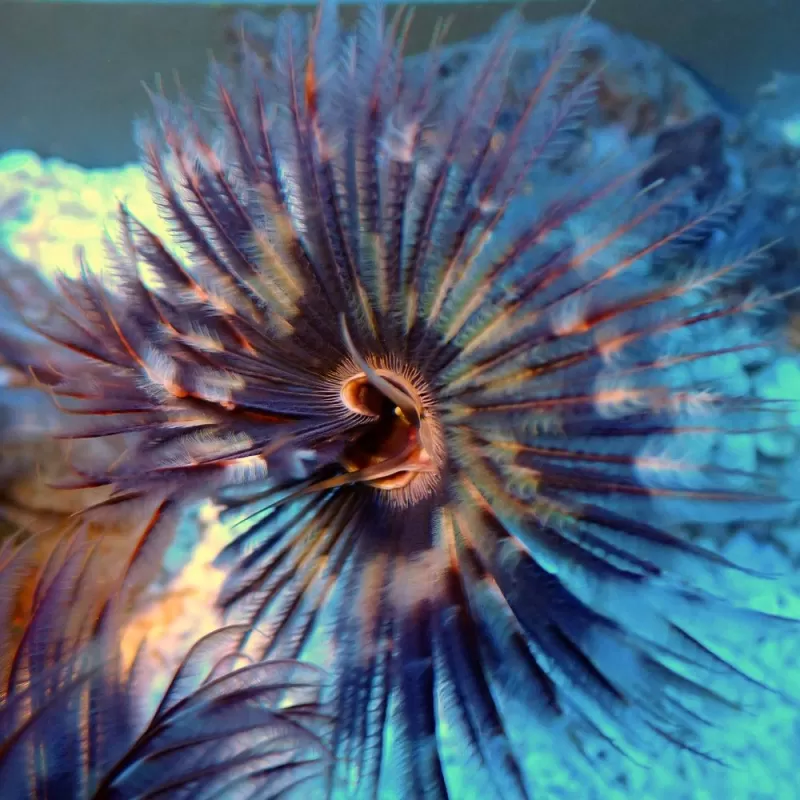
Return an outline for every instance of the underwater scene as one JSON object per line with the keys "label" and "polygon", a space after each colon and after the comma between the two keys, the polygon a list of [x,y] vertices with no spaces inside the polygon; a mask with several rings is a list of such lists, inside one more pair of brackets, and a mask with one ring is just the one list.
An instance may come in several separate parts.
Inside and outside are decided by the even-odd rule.
{"label": "underwater scene", "polygon": [[526,4],[234,3],[0,1],[0,800],[351,798],[598,800],[755,800],[800,798],[800,224],[800,3],[777,0],[530,0]]}

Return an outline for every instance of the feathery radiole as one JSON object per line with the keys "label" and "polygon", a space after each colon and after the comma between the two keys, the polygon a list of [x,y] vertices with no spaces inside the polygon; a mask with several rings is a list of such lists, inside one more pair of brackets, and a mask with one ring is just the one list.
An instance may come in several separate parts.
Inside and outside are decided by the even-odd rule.
{"label": "feathery radiole", "polygon": [[[720,322],[743,320],[761,300],[725,298],[717,291],[762,255],[721,246],[695,259],[698,235],[730,222],[734,200],[722,198],[686,219],[673,211],[692,186],[691,178],[641,186],[652,161],[624,169],[614,160],[568,181],[557,165],[580,145],[582,121],[594,106],[598,75],[580,71],[581,17],[553,42],[510,125],[501,126],[518,14],[507,16],[464,68],[459,91],[439,92],[439,40],[412,70],[404,56],[409,18],[369,4],[352,30],[340,29],[335,3],[324,3],[310,24],[292,11],[280,14],[269,59],[246,51],[239,71],[213,70],[218,125],[212,135],[185,97],[175,105],[154,94],[156,124],[140,129],[143,164],[175,242],[161,240],[121,208],[121,233],[105,273],[57,278],[48,315],[27,314],[29,329],[42,345],[5,356],[42,382],[75,422],[69,436],[126,436],[125,459],[83,467],[82,484],[111,486],[120,502],[148,501],[153,509],[130,569],[155,551],[189,498],[214,495],[234,535],[219,561],[231,568],[219,604],[248,631],[261,630],[257,647],[244,632],[239,643],[259,659],[303,659],[317,640],[326,642],[334,719],[328,780],[368,796],[379,793],[391,764],[402,765],[404,784],[413,797],[444,797],[453,791],[442,742],[453,730],[473,769],[505,797],[532,796],[517,707],[542,724],[566,722],[576,743],[593,734],[619,748],[652,748],[665,741],[700,749],[698,733],[732,702],[706,681],[709,674],[746,682],[749,678],[707,647],[697,626],[714,614],[734,614],[735,623],[782,624],[777,618],[731,610],[701,587],[701,570],[733,566],[652,520],[651,501],[729,508],[731,515],[780,508],[780,496],[756,477],[695,461],[690,444],[706,434],[758,428],[758,407],[691,378],[688,365],[742,348],[713,345]],[[677,279],[643,278],[637,267],[657,260],[685,264]],[[575,237],[576,222],[599,218],[604,224]]]}

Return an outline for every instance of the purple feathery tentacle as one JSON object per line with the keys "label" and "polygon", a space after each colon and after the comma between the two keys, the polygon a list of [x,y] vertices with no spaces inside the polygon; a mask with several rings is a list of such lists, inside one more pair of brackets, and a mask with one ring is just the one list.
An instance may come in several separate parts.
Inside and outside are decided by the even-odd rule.
{"label": "purple feathery tentacle", "polygon": [[[397,781],[416,797],[452,796],[452,736],[475,775],[501,797],[534,796],[521,717],[533,720],[582,749],[592,737],[620,751],[656,752],[666,741],[704,754],[703,733],[735,706],[732,689],[758,682],[707,643],[701,622],[719,618],[780,633],[794,622],[728,606],[706,589],[707,573],[737,566],[691,542],[653,510],[674,507],[731,516],[781,514],[786,500],[768,478],[709,463],[700,445],[712,437],[768,429],[775,405],[726,395],[718,383],[698,377],[695,366],[738,354],[757,343],[716,344],[726,325],[743,332],[766,299],[728,297],[721,290],[763,256],[724,236],[696,258],[697,245],[734,224],[741,200],[724,196],[688,215],[674,210],[694,180],[642,183],[654,163],[606,165],[569,179],[561,168],[596,100],[597,73],[581,71],[581,15],[548,48],[509,129],[501,131],[517,16],[507,17],[467,62],[457,91],[442,92],[436,43],[413,71],[404,59],[408,18],[389,20],[380,4],[363,10],[354,31],[340,27],[335,2],[325,2],[309,27],[296,13],[280,15],[272,53],[245,51],[239,75],[216,67],[211,75],[222,144],[213,147],[185,98],[175,107],[156,95],[157,132],[142,132],[143,163],[176,241],[163,242],[124,210],[108,283],[87,271],[42,294],[53,313],[28,314],[30,340],[15,356],[11,334],[0,336],[4,357],[43,382],[74,425],[68,436],[127,436],[124,461],[89,465],[78,477],[84,484],[111,486],[116,504],[147,505],[147,527],[127,567],[129,580],[148,562],[187,501],[213,494],[233,535],[218,562],[228,570],[219,605],[243,626],[225,634],[260,660],[237,678],[211,677],[191,696],[181,688],[195,667],[183,667],[160,712],[166,725],[185,719],[236,735],[233,761],[204,763],[206,746],[184,741],[186,770],[162,775],[161,793],[245,785],[250,778],[303,782],[322,756],[284,762],[254,733],[285,660],[312,657],[331,671],[324,695],[333,714],[326,788],[376,797]],[[152,729],[113,778],[137,787],[168,761],[171,744]],[[275,706],[271,719],[304,745],[314,710],[287,717]],[[248,707],[237,728],[232,705],[215,701],[224,688]],[[666,261],[677,268],[659,281],[641,267]]]}

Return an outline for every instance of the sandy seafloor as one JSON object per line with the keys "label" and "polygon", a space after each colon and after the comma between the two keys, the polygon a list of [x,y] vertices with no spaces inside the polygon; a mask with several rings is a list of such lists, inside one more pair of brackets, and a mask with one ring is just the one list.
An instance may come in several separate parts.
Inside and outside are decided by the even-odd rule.
{"label": "sandy seafloor", "polygon": [[[792,637],[754,636],[737,642],[737,653],[756,674],[772,677],[789,694],[799,699],[794,705],[774,695],[757,692],[747,699],[750,713],[725,720],[720,728],[721,748],[730,764],[722,767],[692,755],[667,749],[657,757],[638,764],[623,761],[615,752],[604,757],[603,782],[567,761],[549,732],[531,726],[519,726],[524,736],[516,742],[538,787],[537,799],[589,800],[635,798],[662,800],[749,800],[800,797],[800,631]],[[117,201],[124,200],[134,215],[160,233],[164,232],[137,164],[91,171],[57,159],[42,160],[31,151],[16,150],[0,155],[0,244],[19,258],[47,271],[72,268],[76,245],[85,248],[89,265],[99,269],[104,261],[103,230],[112,224]],[[188,527],[167,555],[163,581],[157,582],[130,626],[124,646],[132,651],[145,629],[155,642],[152,656],[158,683],[165,683],[170,667],[192,641],[221,622],[209,609],[222,575],[209,565],[227,532],[213,525],[200,543]],[[740,564],[784,576],[766,585],[729,575],[719,575],[717,590],[743,603],[785,615],[800,617],[800,525],[795,517],[776,524],[745,522],[707,525],[700,534],[700,541]],[[712,444],[711,459],[729,466],[774,473],[794,496],[800,496],[800,412],[789,416],[792,432],[735,437]],[[728,377],[742,394],[800,402],[800,355],[787,351],[762,353],[749,363],[729,365]],[[455,798],[491,798],[491,788],[470,781],[469,764],[460,764],[458,744],[445,742],[447,757],[465,779]],[[404,796],[397,786],[391,796]],[[16,120],[14,131],[25,121]],[[113,157],[113,148],[103,155]]]}

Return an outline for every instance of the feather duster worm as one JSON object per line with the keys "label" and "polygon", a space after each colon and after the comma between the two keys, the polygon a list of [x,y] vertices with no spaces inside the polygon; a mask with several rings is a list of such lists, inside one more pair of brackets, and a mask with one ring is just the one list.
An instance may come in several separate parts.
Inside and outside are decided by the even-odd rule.
{"label": "feather duster worm", "polygon": [[[725,606],[701,587],[702,569],[731,566],[654,522],[652,504],[729,509],[734,516],[779,500],[753,476],[701,462],[693,445],[715,432],[754,428],[752,402],[723,396],[698,376],[697,364],[750,346],[714,347],[719,324],[757,309],[758,298],[724,300],[717,289],[759,259],[732,240],[697,260],[695,244],[735,215],[725,199],[690,216],[675,213],[676,200],[694,189],[691,179],[641,188],[650,163],[623,167],[614,160],[568,180],[554,169],[580,142],[581,121],[593,109],[596,75],[578,75],[574,58],[580,23],[554,42],[531,81],[524,106],[503,114],[516,16],[508,17],[464,69],[460,91],[438,92],[437,43],[413,71],[403,64],[407,18],[387,22],[378,4],[364,9],[354,31],[340,30],[334,4],[324,5],[311,24],[290,12],[280,16],[271,60],[247,54],[236,77],[215,68],[213,84],[221,125],[213,142],[189,104],[154,97],[158,126],[141,132],[144,165],[182,253],[178,254],[121,209],[121,236],[104,280],[85,269],[78,280],[60,279],[47,315],[29,315],[29,328],[43,343],[15,361],[42,381],[77,422],[71,436],[126,436],[125,458],[85,471],[85,484],[112,486],[120,502],[149,497],[156,505],[137,553],[143,557],[169,512],[191,495],[217,493],[235,537],[219,559],[232,568],[219,602],[249,628],[264,631],[257,657],[293,658],[307,653],[320,629],[330,657],[334,714],[332,782],[368,796],[379,793],[391,763],[404,766],[404,790],[416,797],[448,796],[442,741],[449,731],[500,796],[527,797],[533,789],[512,704],[543,724],[564,719],[616,746],[698,745],[692,736],[729,703],[708,676],[748,679],[700,640],[696,624]],[[674,265],[675,280],[655,282],[640,269],[657,261]]]}
{"label": "feather duster worm", "polygon": [[0,610],[3,614],[0,702],[0,781],[5,799],[157,798],[280,797],[322,773],[328,757],[320,735],[329,722],[318,704],[323,675],[317,668],[288,661],[261,662],[235,669],[240,628],[230,627],[213,632],[196,643],[175,673],[152,718],[145,725],[140,721],[139,664],[124,676],[120,664],[114,606],[108,605],[94,618],[81,614],[87,568],[95,553],[80,537],[61,539],[37,577],[33,607],[19,630],[7,627],[19,582],[27,577],[35,549],[33,540],[18,548],[7,544],[0,552]]}

